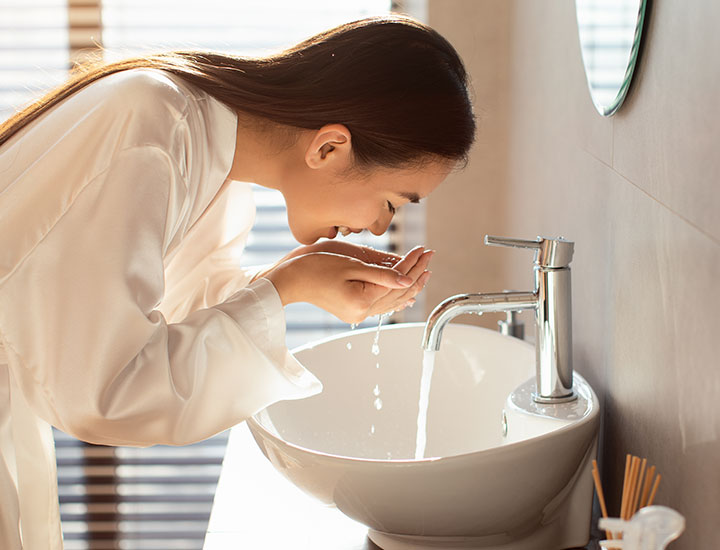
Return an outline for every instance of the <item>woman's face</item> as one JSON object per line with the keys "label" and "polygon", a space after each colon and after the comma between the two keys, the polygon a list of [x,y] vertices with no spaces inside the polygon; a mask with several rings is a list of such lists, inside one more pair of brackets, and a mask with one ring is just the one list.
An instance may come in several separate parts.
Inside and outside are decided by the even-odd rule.
{"label": "woman's face", "polygon": [[321,238],[333,238],[345,228],[353,232],[359,232],[366,229],[377,235],[383,234],[388,228],[397,209],[409,202],[417,202],[430,194],[447,176],[453,167],[450,163],[437,161],[424,164],[422,168],[402,169],[377,168],[360,174],[343,170],[308,170],[297,176],[296,182],[282,191],[287,205],[289,226],[295,238],[302,244],[311,244]]}

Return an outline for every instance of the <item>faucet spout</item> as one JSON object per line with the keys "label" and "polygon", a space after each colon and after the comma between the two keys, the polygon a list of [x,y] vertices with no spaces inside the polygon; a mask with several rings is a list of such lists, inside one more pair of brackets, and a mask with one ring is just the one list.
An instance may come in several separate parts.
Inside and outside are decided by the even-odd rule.
{"label": "faucet spout", "polygon": [[551,239],[539,237],[534,241],[486,236],[486,245],[507,246],[531,249],[535,251],[534,269],[535,287],[534,292],[508,292],[481,294],[463,294],[450,297],[438,305],[430,315],[426,323],[422,346],[425,351],[439,351],[443,329],[452,318],[464,313],[504,312],[531,309],[535,311],[536,338],[536,392],[533,397],[537,403],[554,404],[570,401],[577,398],[573,388],[571,292],[570,271],[569,264],[573,257],[574,243],[561,238]]}
{"label": "faucet spout", "polygon": [[479,314],[487,312],[496,312],[517,311],[537,308],[538,296],[532,292],[501,292],[499,293],[469,294],[462,294],[450,297],[439,304],[432,312],[427,321],[424,332],[422,346],[425,351],[438,351],[440,347],[442,332],[446,324],[458,315],[470,313]]}

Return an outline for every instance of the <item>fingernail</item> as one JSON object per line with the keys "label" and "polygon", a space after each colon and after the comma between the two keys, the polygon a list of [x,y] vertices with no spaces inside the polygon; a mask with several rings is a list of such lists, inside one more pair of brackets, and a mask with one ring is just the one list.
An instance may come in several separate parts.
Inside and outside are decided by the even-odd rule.
{"label": "fingernail", "polygon": [[401,275],[397,277],[397,283],[401,285],[406,287],[410,286],[414,283],[413,279],[409,277],[404,275]]}

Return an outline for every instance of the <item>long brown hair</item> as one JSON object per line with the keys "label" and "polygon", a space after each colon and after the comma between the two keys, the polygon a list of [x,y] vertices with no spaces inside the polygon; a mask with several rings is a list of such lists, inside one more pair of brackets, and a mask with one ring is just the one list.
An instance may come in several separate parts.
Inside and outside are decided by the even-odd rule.
{"label": "long brown hair", "polygon": [[381,16],[347,23],[312,37],[278,54],[259,58],[249,58],[210,52],[174,51],[91,66],[77,72],[69,81],[19,112],[0,125],[0,146],[22,128],[75,92],[106,75],[134,68],[153,68],[171,72],[210,94],[233,109],[287,126],[306,129],[317,129],[328,123],[343,123],[351,132],[356,163],[360,166],[402,167],[436,157],[457,161],[466,159],[475,134],[475,122],[468,93],[467,75],[460,57],[446,39],[426,25],[402,16]]}

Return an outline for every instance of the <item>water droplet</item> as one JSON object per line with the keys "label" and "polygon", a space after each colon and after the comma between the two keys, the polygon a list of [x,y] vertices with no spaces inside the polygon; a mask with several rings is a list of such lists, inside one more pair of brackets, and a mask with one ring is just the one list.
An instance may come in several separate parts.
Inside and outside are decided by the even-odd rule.
{"label": "water droplet", "polygon": [[380,368],[380,364],[378,361],[376,364],[376,368],[378,369]]}
{"label": "water droplet", "polygon": [[349,341],[346,345],[346,347],[349,351],[350,350],[352,349],[352,345]]}
{"label": "water droplet", "polygon": [[373,425],[375,424],[371,425],[370,433],[371,435],[375,433],[375,425]]}
{"label": "water droplet", "polygon": [[378,396],[373,403],[375,407],[377,410],[381,410],[383,405],[382,401]]}
{"label": "water droplet", "polygon": [[379,317],[378,326],[376,332],[374,341],[371,350],[373,354],[377,356],[380,352],[379,343],[380,332],[383,321],[391,316],[391,314],[380,314]]}
{"label": "water droplet", "polygon": [[373,393],[375,396],[379,396],[380,393],[379,386],[377,383],[374,389],[373,388]]}
{"label": "water droplet", "polygon": [[351,326],[351,330],[352,330],[356,329],[358,325],[356,323],[352,323]]}

